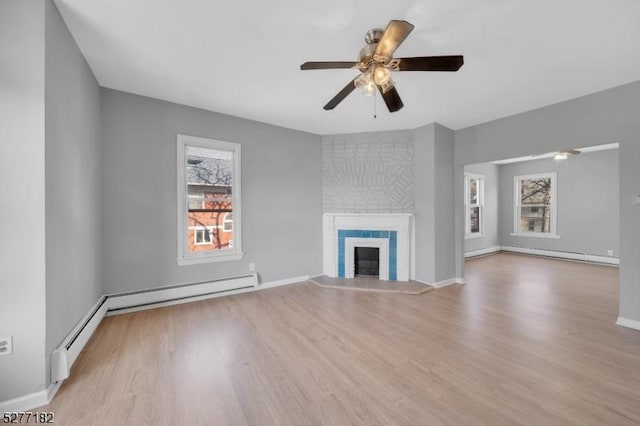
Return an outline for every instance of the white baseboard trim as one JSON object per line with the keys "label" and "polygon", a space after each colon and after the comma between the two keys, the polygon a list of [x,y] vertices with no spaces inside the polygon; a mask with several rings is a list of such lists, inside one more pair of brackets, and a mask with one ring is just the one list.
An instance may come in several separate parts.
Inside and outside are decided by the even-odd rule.
{"label": "white baseboard trim", "polygon": [[310,279],[310,275],[304,275],[285,279],[261,283],[256,286],[256,290],[262,290],[282,286],[294,284],[307,281]]}
{"label": "white baseboard trim", "polygon": [[465,284],[465,282],[464,278],[460,278],[456,277],[440,281],[432,284],[436,289],[445,287],[450,285],[457,284]]}
{"label": "white baseboard trim", "polygon": [[551,250],[524,248],[512,246],[501,246],[501,251],[511,252],[541,256],[581,261],[611,265],[619,265],[619,258],[606,256],[592,255],[580,253],[567,252]]}
{"label": "white baseboard trim", "polygon": [[640,321],[633,320],[625,318],[619,317],[618,317],[616,322],[616,326],[617,325],[629,328],[636,330],[640,330]]}
{"label": "white baseboard trim", "polygon": [[429,283],[418,279],[412,278],[411,281],[415,281],[419,283],[427,285],[435,288],[436,289],[445,287],[451,285],[455,284],[459,284],[464,285],[465,283],[465,279],[456,277],[457,278],[453,278],[445,280],[444,280],[434,283]]}
{"label": "white baseboard trim", "polygon": [[490,254],[501,251],[502,247],[500,246],[491,246],[493,247],[489,247],[478,249],[466,251],[464,254],[464,258],[467,258],[479,256]]}
{"label": "white baseboard trim", "polygon": [[585,254],[585,261],[595,263],[601,263],[615,265],[619,265],[619,258],[606,256],[594,255]]}
{"label": "white baseboard trim", "polygon": [[18,412],[27,411],[49,404],[57,392],[60,387],[61,382],[57,383],[53,383],[46,389],[37,392],[0,402],[0,413],[13,412]]}

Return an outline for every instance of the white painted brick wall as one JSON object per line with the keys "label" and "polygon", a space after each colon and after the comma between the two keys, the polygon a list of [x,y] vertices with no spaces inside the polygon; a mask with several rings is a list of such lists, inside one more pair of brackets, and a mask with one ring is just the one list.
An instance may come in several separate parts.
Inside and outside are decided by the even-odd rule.
{"label": "white painted brick wall", "polygon": [[410,213],[414,211],[413,188],[413,141],[411,132],[398,131],[381,133],[325,136],[322,142],[323,206],[323,211],[337,213],[378,213],[399,212]]}

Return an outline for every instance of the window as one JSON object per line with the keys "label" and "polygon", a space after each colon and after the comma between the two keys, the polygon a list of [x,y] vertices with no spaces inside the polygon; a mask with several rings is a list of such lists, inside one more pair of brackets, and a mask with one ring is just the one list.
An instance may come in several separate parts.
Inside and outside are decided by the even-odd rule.
{"label": "window", "polygon": [[240,144],[182,135],[178,135],[177,163],[178,199],[178,264],[183,265],[207,262],[238,260],[242,258],[240,231]]}
{"label": "window", "polygon": [[[232,232],[233,228],[233,214],[231,213],[226,213],[223,219],[223,231],[226,232]],[[230,239],[231,243],[232,245],[232,239],[231,241]]]}
{"label": "window", "polygon": [[556,173],[546,173],[537,175],[517,176],[514,179],[514,192],[515,198],[514,207],[514,231],[512,235],[544,237],[559,238],[556,234],[556,200],[557,196],[556,185]]}
{"label": "window", "polygon": [[484,211],[483,207],[484,199],[484,178],[480,175],[465,173],[465,238],[480,237],[484,235],[484,227],[483,223],[484,219]]}
{"label": "window", "polygon": [[198,228],[194,228],[194,244],[199,245],[207,244],[211,244],[212,240],[213,228],[209,227],[205,228],[202,227]]}
{"label": "window", "polygon": [[195,189],[196,188],[190,187],[192,188],[188,188],[188,194],[189,210],[204,209],[204,193]]}

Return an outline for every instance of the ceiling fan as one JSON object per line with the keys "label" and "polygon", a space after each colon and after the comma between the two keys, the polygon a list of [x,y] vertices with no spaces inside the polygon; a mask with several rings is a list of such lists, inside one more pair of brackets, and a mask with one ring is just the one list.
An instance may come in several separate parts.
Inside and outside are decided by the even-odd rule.
{"label": "ceiling fan", "polygon": [[581,151],[577,149],[566,149],[564,150],[558,151],[554,156],[554,160],[558,161],[567,160],[569,155],[576,155],[581,153]]}
{"label": "ceiling fan", "polygon": [[304,62],[300,67],[301,70],[340,69],[357,68],[361,74],[348,83],[345,87],[324,106],[324,110],[332,110],[356,88],[360,88],[365,95],[372,96],[377,88],[390,112],[395,112],[403,108],[403,103],[397,91],[391,78],[391,71],[457,71],[463,64],[463,55],[398,58],[393,58],[393,54],[414,28],[414,25],[402,20],[391,20],[385,30],[375,28],[368,31],[365,35],[366,46],[359,52],[359,61]]}

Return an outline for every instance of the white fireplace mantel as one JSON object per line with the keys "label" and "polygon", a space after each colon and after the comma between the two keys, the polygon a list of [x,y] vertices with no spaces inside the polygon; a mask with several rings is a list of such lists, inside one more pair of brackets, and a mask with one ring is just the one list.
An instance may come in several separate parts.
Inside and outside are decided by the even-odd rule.
{"label": "white fireplace mantel", "polygon": [[386,278],[399,281],[408,281],[414,277],[414,216],[409,213],[398,213],[380,214],[366,213],[362,214],[350,213],[325,213],[323,217],[323,273],[330,277],[353,277],[352,251],[356,241],[360,241],[364,238],[370,238],[372,242],[381,238],[388,240],[387,247],[384,257],[381,261],[389,271],[381,272],[381,279]]}

